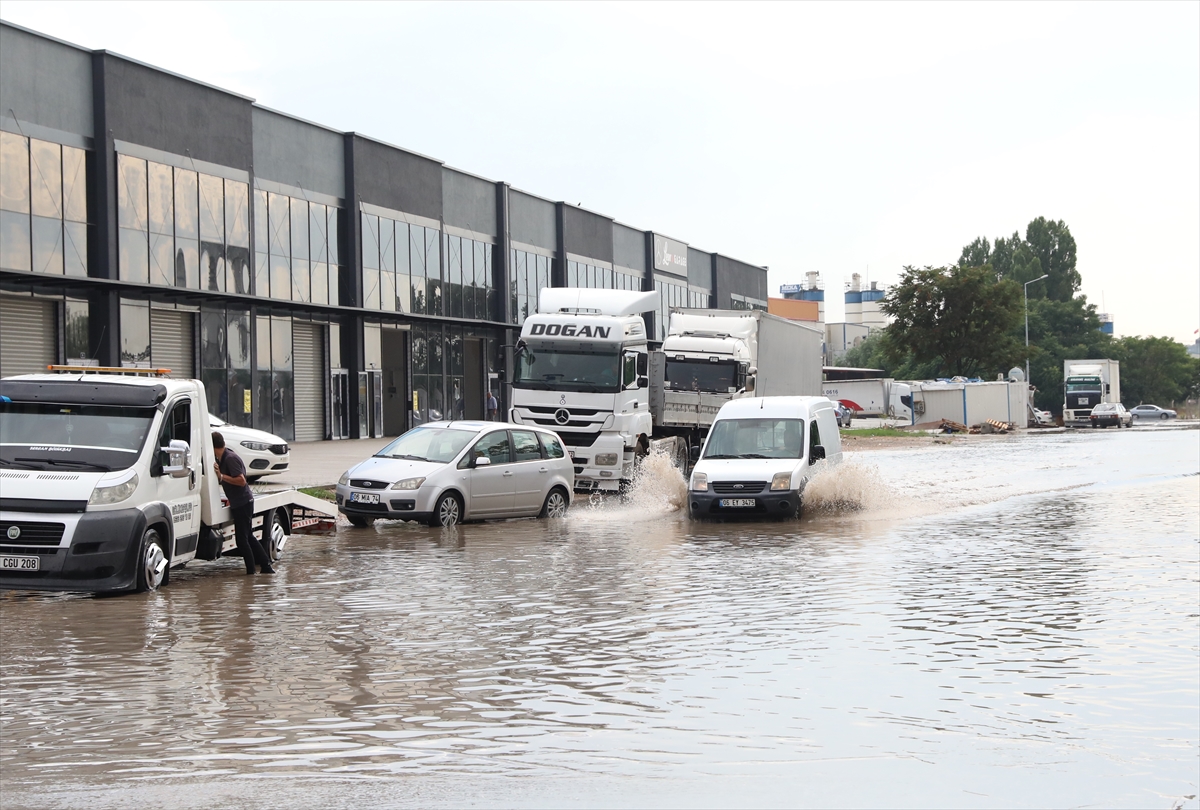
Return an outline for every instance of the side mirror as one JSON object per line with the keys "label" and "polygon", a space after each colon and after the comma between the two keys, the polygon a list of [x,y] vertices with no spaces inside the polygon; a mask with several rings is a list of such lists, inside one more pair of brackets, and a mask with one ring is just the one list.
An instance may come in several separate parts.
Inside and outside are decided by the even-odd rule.
{"label": "side mirror", "polygon": [[820,460],[826,459],[826,453],[825,449],[822,445],[818,445],[811,448],[810,453],[809,463],[813,464]]}
{"label": "side mirror", "polygon": [[647,376],[639,376],[637,379],[637,387],[640,389],[647,388],[649,385],[649,381]]}
{"label": "side mirror", "polygon": [[636,366],[636,370],[639,377],[643,377],[647,375],[648,371],[648,354],[644,353],[640,353],[637,355]]}
{"label": "side mirror", "polygon": [[160,448],[162,452],[166,457],[167,461],[163,466],[163,474],[176,478],[184,478],[190,474],[191,458],[190,447],[186,441],[178,440],[172,440],[167,447]]}
{"label": "side mirror", "polygon": [[690,456],[693,461],[698,460],[702,449],[701,445],[694,445],[689,448],[689,452]]}
{"label": "side mirror", "polygon": [[476,468],[481,467],[490,466],[491,462],[489,456],[480,455],[474,459],[472,466]]}

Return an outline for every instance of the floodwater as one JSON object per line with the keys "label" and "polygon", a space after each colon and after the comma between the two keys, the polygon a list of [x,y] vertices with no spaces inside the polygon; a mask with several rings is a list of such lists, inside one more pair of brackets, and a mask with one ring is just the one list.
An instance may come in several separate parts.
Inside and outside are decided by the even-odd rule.
{"label": "floodwater", "polygon": [[1197,807],[1200,747],[1200,431],[1141,429],[984,440],[960,446],[868,451],[812,485],[810,511],[800,522],[697,525],[675,510],[680,481],[651,475],[631,505],[577,503],[563,522],[524,520],[436,530],[398,522],[293,540],[276,577],[245,577],[239,559],[188,567],[159,593],[103,599],[77,595],[0,594],[3,633],[0,663],[0,800],[4,807],[474,806],[707,806]]}

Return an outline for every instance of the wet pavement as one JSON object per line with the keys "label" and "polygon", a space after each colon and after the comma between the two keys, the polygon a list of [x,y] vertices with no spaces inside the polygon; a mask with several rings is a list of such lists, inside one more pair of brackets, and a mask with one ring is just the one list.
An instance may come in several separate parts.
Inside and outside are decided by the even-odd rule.
{"label": "wet pavement", "polygon": [[276,577],[245,577],[239,559],[187,567],[159,593],[115,598],[11,593],[0,595],[0,794],[4,807],[468,806],[711,806],[1196,807],[1200,720],[1200,430],[1142,429],[1003,437],[968,445],[865,451],[812,484],[810,512],[800,521],[751,524],[696,524],[669,507],[681,483],[665,473],[649,477],[629,505],[577,503],[564,521],[523,520],[436,530],[400,522],[294,539]]}

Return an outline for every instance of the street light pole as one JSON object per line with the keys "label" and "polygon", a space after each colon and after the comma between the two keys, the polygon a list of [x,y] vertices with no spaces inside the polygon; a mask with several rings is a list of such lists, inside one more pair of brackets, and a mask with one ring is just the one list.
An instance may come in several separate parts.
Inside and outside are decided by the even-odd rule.
{"label": "street light pole", "polygon": [[1026,383],[1030,385],[1030,381],[1029,344],[1028,304],[1028,286],[1033,283],[1048,278],[1048,274],[1045,274],[1024,284],[1025,331],[1026,364],[1025,375]]}

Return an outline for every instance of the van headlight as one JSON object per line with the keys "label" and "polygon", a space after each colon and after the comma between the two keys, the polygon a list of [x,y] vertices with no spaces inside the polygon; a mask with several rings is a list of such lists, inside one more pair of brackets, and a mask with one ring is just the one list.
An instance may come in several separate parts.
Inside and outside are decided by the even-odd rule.
{"label": "van headlight", "polygon": [[594,459],[597,466],[615,466],[617,463],[618,457],[616,453],[603,453],[595,455]]}
{"label": "van headlight", "polygon": [[124,482],[110,486],[97,486],[93,491],[89,499],[89,505],[103,505],[119,503],[131,497],[136,490],[139,482],[136,472],[131,478]]}
{"label": "van headlight", "polygon": [[693,473],[692,490],[695,491],[708,491],[708,481],[706,473]]}
{"label": "van headlight", "polygon": [[419,489],[426,479],[425,477],[418,477],[400,480],[393,484],[389,489],[396,490],[414,490]]}
{"label": "van headlight", "polygon": [[341,476],[338,481],[338,485],[343,486],[349,486],[350,478],[349,471],[345,471]]}
{"label": "van headlight", "polygon": [[770,487],[771,491],[787,490],[791,489],[791,484],[792,472],[781,472],[774,475]]}

